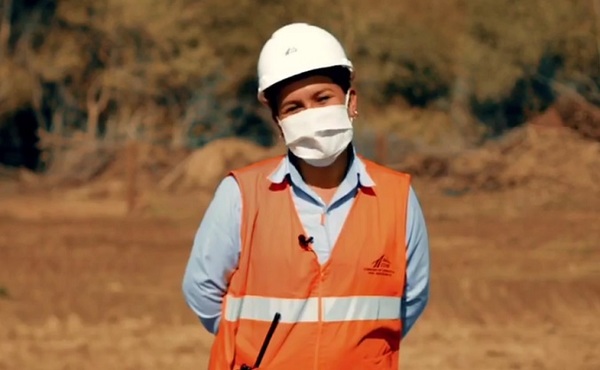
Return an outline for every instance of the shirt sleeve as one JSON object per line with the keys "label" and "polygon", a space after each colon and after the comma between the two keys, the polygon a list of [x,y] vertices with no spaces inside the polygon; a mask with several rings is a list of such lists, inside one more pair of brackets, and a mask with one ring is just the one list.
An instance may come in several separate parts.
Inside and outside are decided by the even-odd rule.
{"label": "shirt sleeve", "polygon": [[191,252],[185,272],[182,285],[183,295],[188,305],[199,318],[204,327],[214,335],[217,331],[221,316],[221,310],[223,298],[227,290],[229,276],[237,268],[240,252],[240,233],[242,200],[239,186],[233,177],[228,176],[219,185],[212,200],[207,209],[195,236]]}
{"label": "shirt sleeve", "polygon": [[428,234],[423,213],[417,197],[411,186],[409,193],[406,234],[407,256],[406,286],[401,315],[403,322],[403,337],[406,336],[416,321],[422,314],[427,304],[429,297],[430,267],[430,260]]}

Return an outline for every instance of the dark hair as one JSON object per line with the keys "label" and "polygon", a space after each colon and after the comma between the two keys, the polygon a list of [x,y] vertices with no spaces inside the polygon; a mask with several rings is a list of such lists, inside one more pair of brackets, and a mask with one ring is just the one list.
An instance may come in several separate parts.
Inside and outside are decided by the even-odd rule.
{"label": "dark hair", "polygon": [[264,95],[275,118],[279,103],[278,100],[279,95],[284,86],[286,85],[311,76],[319,75],[328,77],[343,90],[344,93],[347,93],[351,86],[351,73],[347,68],[339,66],[332,67],[324,68],[306,72],[281,81],[265,90]]}

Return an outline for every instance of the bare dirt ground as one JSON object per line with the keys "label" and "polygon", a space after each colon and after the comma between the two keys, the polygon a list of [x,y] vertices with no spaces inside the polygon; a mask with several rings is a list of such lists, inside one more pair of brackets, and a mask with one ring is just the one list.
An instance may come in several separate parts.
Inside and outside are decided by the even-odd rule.
{"label": "bare dirt ground", "polygon": [[[64,197],[23,195],[13,189],[0,194],[0,205],[0,369],[22,370],[49,369],[204,369],[212,339],[186,306],[181,294],[180,283],[194,233],[210,195],[183,195],[153,202],[141,216],[124,216],[124,203],[118,200],[68,201]],[[415,186],[421,198],[429,224],[433,268],[431,301],[424,315],[402,345],[402,368],[415,370],[444,369],[561,369],[600,370],[600,199],[595,195],[576,193],[534,202],[531,194],[517,192],[471,193],[461,196],[444,195],[438,188],[425,182],[417,182]]]}

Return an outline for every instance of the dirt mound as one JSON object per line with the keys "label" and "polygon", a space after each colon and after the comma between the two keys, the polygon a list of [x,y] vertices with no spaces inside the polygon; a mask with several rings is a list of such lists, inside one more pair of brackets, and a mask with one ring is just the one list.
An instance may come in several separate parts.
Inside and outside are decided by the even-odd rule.
{"label": "dirt mound", "polygon": [[189,154],[189,150],[175,150],[159,145],[142,142],[115,144],[100,142],[90,142],[86,143],[77,143],[68,148],[54,151],[50,168],[45,172],[43,186],[58,187],[75,187],[86,186],[91,183],[104,182],[126,181],[131,175],[135,175],[136,182],[143,186],[149,186],[155,183]]}
{"label": "dirt mound", "polygon": [[553,187],[568,190],[575,188],[596,191],[600,191],[600,142],[583,139],[580,131],[570,129],[556,109],[551,109],[531,123],[514,130],[499,140],[489,142],[480,148],[466,151],[450,157],[418,154],[412,156],[397,167],[416,176],[441,179],[445,186],[458,190],[497,190],[527,186],[533,190]]}
{"label": "dirt mound", "polygon": [[46,173],[44,186],[77,186],[82,185],[94,179],[104,172],[114,163],[117,158],[117,150],[108,146],[94,142],[92,143],[78,143],[69,148],[62,148],[53,152],[51,164]]}
{"label": "dirt mound", "polygon": [[[189,153],[187,149],[175,150],[158,145],[142,142],[134,142],[110,148],[104,148],[100,151],[90,148],[85,151],[88,155],[79,157],[75,151],[67,156],[74,165],[63,168],[59,176],[54,177],[54,188],[66,191],[65,196],[70,199],[111,199],[130,197],[135,198],[145,191],[155,188],[158,181],[166,175],[172,168],[185,159]],[[87,163],[93,165],[91,169],[79,175],[76,170],[80,168],[86,168]],[[98,159],[92,159],[94,154],[105,153]],[[102,166],[96,166],[97,163],[102,163]]]}
{"label": "dirt mound", "polygon": [[458,185],[465,187],[483,188],[492,190],[527,185],[537,187],[556,186],[592,189],[597,189],[600,178],[600,174],[597,169],[600,168],[600,144],[582,140],[574,133],[568,130],[544,128],[528,125],[508,137],[503,141],[489,145],[474,153],[466,153],[453,160],[450,167],[450,171]]}
{"label": "dirt mound", "polygon": [[250,141],[236,138],[224,138],[212,142],[190,154],[187,159],[161,180],[159,187],[164,190],[183,191],[197,189],[212,191],[229,171],[233,170],[275,155],[283,153],[283,148],[279,146],[271,148],[265,148]]}
{"label": "dirt mound", "polygon": [[585,138],[600,142],[600,108],[596,107],[582,99],[566,98],[561,98],[555,105],[557,113],[559,114],[564,125],[575,131]]}
{"label": "dirt mound", "polygon": [[152,197],[160,193],[182,193],[199,190],[213,191],[228,171],[285,152],[283,147],[266,148],[246,140],[234,138],[216,140],[197,150],[191,151],[185,149],[173,150],[162,146],[143,143],[132,143],[112,151],[110,157],[103,160],[102,171],[95,167],[93,174],[88,171],[83,177],[79,176],[74,182],[73,170],[82,166],[90,157],[85,155],[80,161],[72,160],[79,165],[66,167],[70,169],[62,172],[61,182],[56,183],[55,189],[60,189],[66,199],[73,200],[114,199],[126,200],[131,209],[144,208]]}
{"label": "dirt mound", "polygon": [[132,143],[118,149],[115,154],[115,160],[96,178],[100,182],[133,181],[141,188],[151,188],[155,186],[159,180],[168,174],[172,168],[176,166],[183,161],[190,154],[190,150],[184,149],[175,150],[161,145],[154,145],[147,143]]}

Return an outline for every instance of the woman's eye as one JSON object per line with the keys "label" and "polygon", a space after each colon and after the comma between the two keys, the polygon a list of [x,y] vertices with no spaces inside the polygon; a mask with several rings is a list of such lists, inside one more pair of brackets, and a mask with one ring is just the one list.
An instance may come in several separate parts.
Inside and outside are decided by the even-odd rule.
{"label": "woman's eye", "polygon": [[298,109],[298,106],[288,106],[290,107],[286,107],[283,112],[284,114],[291,113]]}

